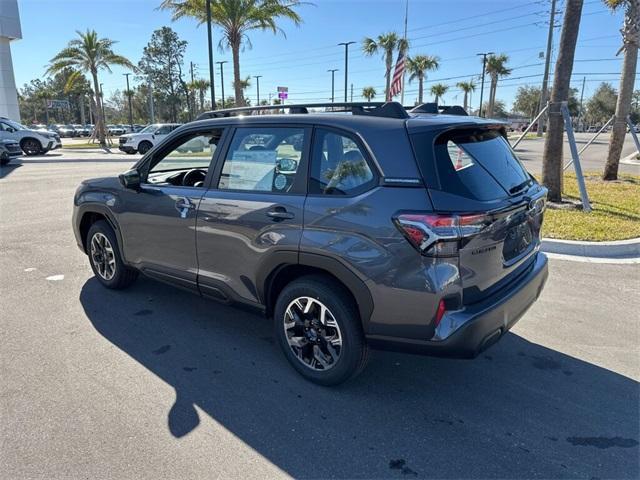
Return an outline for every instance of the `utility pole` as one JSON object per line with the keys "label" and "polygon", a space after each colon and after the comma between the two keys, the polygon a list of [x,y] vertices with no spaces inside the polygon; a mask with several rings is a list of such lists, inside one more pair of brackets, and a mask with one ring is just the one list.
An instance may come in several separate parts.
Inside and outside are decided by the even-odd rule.
{"label": "utility pole", "polygon": [[328,69],[330,70],[326,70],[331,73],[331,102],[334,103],[335,99],[335,72],[340,70],[336,69]]}
{"label": "utility pole", "polygon": [[581,128],[583,120],[582,118],[583,116],[583,99],[586,80],[586,76],[584,76],[583,79],[581,91],[580,101],[578,123],[578,128]]}
{"label": "utility pole", "polygon": [[192,118],[196,111],[196,101],[195,97],[194,80],[194,64],[191,60],[190,62],[190,73],[191,83],[190,88],[191,92],[193,95],[192,102],[192,106],[190,102],[189,109]]}
{"label": "utility pole", "polygon": [[259,106],[260,104],[260,98],[259,79],[263,76],[261,75],[257,75],[253,77],[256,79],[256,86],[257,102],[256,106]]}
{"label": "utility pole", "polygon": [[208,37],[208,49],[209,67],[210,85],[211,101],[211,105],[212,111],[216,109],[215,93],[214,70],[214,62],[212,40],[212,32],[211,9],[211,0],[206,0],[207,27]]}
{"label": "utility pole", "polygon": [[353,92],[354,88],[353,83],[351,83],[350,88],[350,102],[353,102]]}
{"label": "utility pole", "polygon": [[348,42],[342,42],[337,45],[345,46],[345,61],[344,84],[344,101],[347,102],[348,94],[348,51],[349,45],[356,43],[355,41],[350,41]]}
{"label": "utility pole", "polygon": [[150,122],[151,124],[155,123],[155,117],[154,106],[152,89],[152,85],[151,78],[149,77],[147,78],[148,82],[148,98],[150,117]]}
{"label": "utility pole", "polygon": [[479,111],[478,116],[482,117],[482,105],[484,88],[486,68],[486,62],[487,56],[492,55],[495,53],[493,52],[486,52],[482,53],[478,53],[475,55],[483,57],[482,62],[483,64],[481,80],[480,101]]}
{"label": "utility pole", "polygon": [[[539,106],[539,112],[543,109],[546,104],[547,98],[547,93],[550,64],[552,47],[556,5],[556,0],[551,0],[551,8],[547,42],[544,73]],[[537,137],[542,137],[544,129],[544,126],[546,115],[539,119],[537,129]]]}
{"label": "utility pole", "polygon": [[215,62],[220,65],[221,84],[222,100],[221,98],[222,104],[222,106],[223,110],[225,106],[224,87],[224,80],[223,65],[229,61],[218,61],[220,62]]}
{"label": "utility pole", "polygon": [[129,83],[129,77],[132,73],[124,73],[126,74],[122,74],[126,77],[127,92],[128,102],[129,116],[129,120],[131,131],[132,133],[133,131],[133,121],[132,110],[131,93]]}

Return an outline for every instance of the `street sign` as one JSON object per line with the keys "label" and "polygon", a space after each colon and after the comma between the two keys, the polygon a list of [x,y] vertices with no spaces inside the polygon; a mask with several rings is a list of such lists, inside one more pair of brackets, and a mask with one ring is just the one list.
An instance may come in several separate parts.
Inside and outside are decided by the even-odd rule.
{"label": "street sign", "polygon": [[284,100],[288,98],[288,94],[285,90],[285,92],[280,92],[278,93],[278,97],[282,100]]}
{"label": "street sign", "polygon": [[70,104],[69,104],[68,100],[47,100],[47,108],[66,108],[66,109],[70,108]]}
{"label": "street sign", "polygon": [[277,91],[280,93],[284,93],[288,92],[288,87],[277,86]]}

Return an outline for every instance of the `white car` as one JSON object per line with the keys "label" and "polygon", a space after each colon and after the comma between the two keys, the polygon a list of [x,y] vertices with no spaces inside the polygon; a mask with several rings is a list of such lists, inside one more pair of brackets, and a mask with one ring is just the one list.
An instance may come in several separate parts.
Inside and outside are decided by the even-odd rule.
{"label": "white car", "polygon": [[58,148],[62,146],[59,135],[53,132],[29,129],[20,124],[5,117],[0,117],[0,140],[5,139],[14,140],[18,142],[23,152],[27,155],[35,155],[47,153],[49,151]]}
{"label": "white car", "polygon": [[180,126],[180,124],[175,124],[153,124],[146,127],[137,133],[131,133],[120,136],[119,141],[119,149],[129,154],[139,153],[143,155],[167,135]]}

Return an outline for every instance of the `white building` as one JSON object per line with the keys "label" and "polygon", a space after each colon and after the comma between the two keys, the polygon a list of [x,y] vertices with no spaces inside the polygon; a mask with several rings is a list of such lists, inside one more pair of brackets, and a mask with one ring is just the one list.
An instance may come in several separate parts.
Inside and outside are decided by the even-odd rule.
{"label": "white building", "polygon": [[0,116],[4,116],[16,121],[20,121],[17,96],[10,45],[10,41],[22,38],[19,14],[17,0],[0,0]]}

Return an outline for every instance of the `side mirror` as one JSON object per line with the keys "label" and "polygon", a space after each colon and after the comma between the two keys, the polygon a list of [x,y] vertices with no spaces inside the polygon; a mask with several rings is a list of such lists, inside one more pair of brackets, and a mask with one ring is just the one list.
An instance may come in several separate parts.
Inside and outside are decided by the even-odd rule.
{"label": "side mirror", "polygon": [[121,184],[124,188],[136,190],[140,188],[141,181],[140,177],[140,173],[135,169],[131,169],[119,175],[119,180]]}

